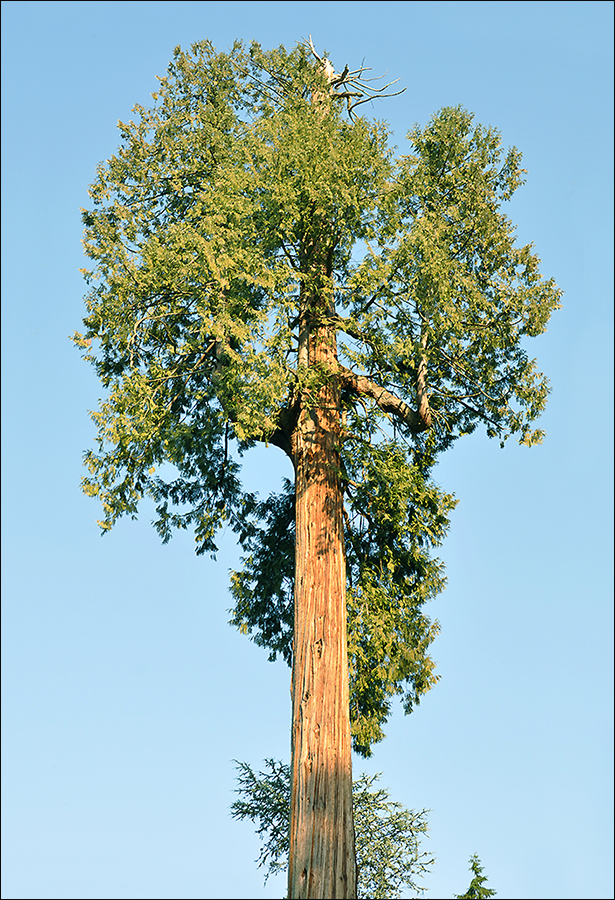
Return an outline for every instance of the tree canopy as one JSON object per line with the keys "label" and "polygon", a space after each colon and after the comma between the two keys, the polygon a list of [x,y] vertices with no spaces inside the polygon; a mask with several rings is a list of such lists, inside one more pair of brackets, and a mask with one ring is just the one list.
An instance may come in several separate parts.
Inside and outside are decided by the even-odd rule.
{"label": "tree canopy", "polygon": [[[498,131],[477,124],[462,107],[445,108],[408,133],[409,151],[396,156],[386,124],[348,113],[347,75],[330,77],[306,46],[265,51],[256,43],[219,53],[205,40],[184,51],[178,47],[150,107],[136,106],[132,121],[120,123],[121,147],[99,170],[90,191],[93,208],[84,212],[85,250],[92,263],[84,333],[74,335],[107,391],[93,417],[98,431],[98,448],[87,453],[84,490],[102,501],[104,531],[124,515],[135,517],[144,496],[156,503],[156,527],[165,542],[175,528],[194,528],[198,553],[215,553],[217,530],[230,525],[244,550],[242,569],[232,575],[233,622],[271,652],[292,660],[295,490],[291,480],[266,501],[243,489],[240,457],[259,441],[293,458],[293,436],[300,408],[315,416],[317,399],[332,371],[306,356],[304,330],[316,325],[335,340],[341,419],[339,462],[344,505],[352,730],[355,750],[369,756],[397,694],[409,712],[437,679],[428,649],[438,629],[422,608],[444,585],[443,565],[431,554],[446,533],[454,499],[434,482],[431,472],[439,454],[480,425],[503,444],[510,435],[529,446],[543,437],[533,423],[545,406],[549,385],[526,350],[526,340],[543,332],[560,295],[552,279],[543,278],[532,246],[516,246],[514,227],[501,208],[523,181],[520,152],[504,149]],[[319,297],[307,325],[302,296]]]}

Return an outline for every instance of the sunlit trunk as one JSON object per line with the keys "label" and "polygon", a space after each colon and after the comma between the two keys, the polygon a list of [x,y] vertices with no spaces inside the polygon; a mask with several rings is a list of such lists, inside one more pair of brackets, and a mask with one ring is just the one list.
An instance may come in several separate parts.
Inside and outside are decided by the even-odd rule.
{"label": "sunlit trunk", "polygon": [[293,703],[289,898],[356,898],[356,870],[352,805],[352,783],[346,616],[346,581],[343,524],[343,501],[339,472],[340,409],[339,388],[334,374],[337,366],[335,331],[329,326],[320,326],[316,323],[303,323],[304,346],[310,367],[320,366],[331,375],[310,399],[304,398],[294,437],[294,458],[296,474],[296,568],[292,689]]}

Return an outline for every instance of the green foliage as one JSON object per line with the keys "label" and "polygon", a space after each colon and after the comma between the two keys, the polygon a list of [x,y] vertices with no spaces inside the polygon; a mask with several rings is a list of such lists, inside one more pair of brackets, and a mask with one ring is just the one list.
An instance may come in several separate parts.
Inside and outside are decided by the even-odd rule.
{"label": "green foliage", "polygon": [[349,516],[347,546],[348,580],[348,620],[351,700],[351,723],[354,749],[364,756],[371,756],[371,745],[384,737],[382,726],[389,714],[392,696],[402,694],[405,712],[410,713],[421,697],[437,680],[434,663],[428,654],[429,647],[440,627],[423,613],[423,605],[438,594],[445,585],[442,563],[431,557],[430,551],[441,542],[448,529],[448,513],[455,505],[454,499],[441,491],[428,479],[428,470],[420,459],[410,465],[403,447],[393,440],[373,445],[356,439],[349,441],[343,455],[348,478]]}
{"label": "green foliage", "polygon": [[254,633],[254,642],[270,650],[269,659],[273,662],[279,652],[290,666],[292,664],[293,600],[295,565],[295,498],[294,485],[285,478],[283,492],[269,497],[267,501],[259,503],[252,498],[246,503],[242,530],[238,536],[246,555],[242,558],[243,567],[240,572],[231,572],[231,592],[235,601],[231,623],[245,633]]}
{"label": "green foliage", "polygon": [[475,854],[470,857],[470,869],[474,876],[467,891],[462,895],[453,895],[460,900],[465,900],[471,898],[487,898],[496,895],[496,891],[483,885],[487,880],[487,876],[482,875],[484,867],[480,863],[480,858]]}
{"label": "green foliage", "polygon": [[[230,54],[218,54],[204,41],[185,53],[177,49],[167,77],[161,79],[154,108],[135,107],[136,121],[120,124],[122,147],[100,170],[90,192],[96,208],[84,212],[86,253],[96,265],[85,277],[94,285],[87,298],[86,334],[75,334],[109,394],[95,415],[100,452],[85,455],[90,474],[84,483],[85,491],[100,498],[105,514],[102,527],[108,530],[122,514],[136,515],[139,499],[147,494],[157,502],[157,526],[165,540],[173,527],[196,526],[198,552],[215,551],[214,533],[228,521],[234,527],[243,502],[228,441],[240,450],[275,433],[280,410],[300,382],[310,390],[310,377],[293,362],[294,333],[291,324],[298,314],[298,288],[311,280],[301,263],[312,245],[327,237],[339,268],[347,265],[353,241],[364,234],[387,165],[382,150],[384,130],[362,121],[349,126],[334,107],[323,119],[310,102],[310,90],[323,80],[302,49],[264,54],[255,44],[249,54],[237,43]],[[151,471],[163,462],[171,463],[178,477],[166,480]],[[262,85],[266,65],[278,66],[275,86]],[[278,102],[280,78],[286,79],[283,100]]]}
{"label": "green foliage", "polygon": [[[427,834],[427,811],[412,811],[389,799],[387,791],[381,788],[372,790],[379,777],[362,774],[353,784],[353,798],[359,898],[395,898],[403,888],[419,892],[425,889],[416,881],[427,872],[434,861],[431,855],[420,850],[419,844],[422,836]],[[289,842],[290,767],[278,761],[269,758],[265,761],[266,771],[256,774],[247,763],[237,763],[240,799],[231,804],[232,816],[237,819],[249,819],[257,824],[257,832],[263,843],[257,863],[266,868],[265,882],[269,876],[286,870],[288,862]]]}
{"label": "green foliage", "polygon": [[[452,497],[437,490],[418,465],[408,466],[403,450],[391,442],[374,447],[356,444],[354,459],[349,452],[346,467],[354,477],[352,490],[348,479],[349,518],[347,532],[348,596],[348,649],[350,665],[351,723],[354,750],[364,756],[371,756],[371,744],[381,740],[392,697],[402,693],[405,710],[408,714],[437,679],[428,649],[439,628],[422,611],[422,605],[440,591],[445,584],[441,563],[430,556],[429,550],[441,540],[448,528],[447,512],[455,505]],[[242,571],[231,573],[231,589],[235,602],[231,623],[253,635],[256,643],[269,649],[271,661],[279,652],[290,665],[292,660],[294,557],[294,486],[286,480],[284,491],[262,503],[246,503],[240,540],[245,551]]]}
{"label": "green foliage", "polygon": [[417,126],[409,133],[413,154],[400,158],[385,203],[387,222],[377,236],[379,251],[368,255],[353,273],[348,305],[355,329],[370,339],[351,358],[368,371],[387,372],[387,386],[401,396],[411,396],[418,360],[424,358],[428,372],[429,402],[434,423],[427,440],[432,452],[446,448],[459,435],[472,432],[482,422],[489,436],[498,436],[502,442],[512,433],[527,445],[540,441],[542,432],[531,430],[531,423],[545,407],[548,384],[528,357],[520,339],[542,333],[553,309],[558,308],[560,294],[552,279],[543,282],[531,246],[515,248],[513,223],[498,209],[524,180],[520,153],[514,148],[503,155],[498,131],[472,126],[472,116],[460,107],[442,109],[423,130]]}
{"label": "green foliage", "polygon": [[267,771],[255,774],[249,764],[237,761],[238,783],[237,793],[242,797],[231,805],[232,816],[239,820],[247,818],[258,824],[257,833],[263,844],[257,861],[259,866],[266,866],[265,883],[270,875],[285,871],[288,865],[290,814],[290,766],[272,758],[264,760]]}
{"label": "green foliage", "polygon": [[121,147],[99,170],[90,191],[94,208],[83,212],[86,253],[92,261],[84,333],[74,335],[107,392],[94,416],[99,446],[86,454],[85,492],[101,500],[105,532],[123,515],[136,516],[144,496],[156,503],[156,527],[165,542],[176,528],[194,528],[198,553],[216,551],[216,532],[228,525],[237,533],[244,552],[242,571],[232,574],[233,623],[271,653],[291,661],[294,549],[292,484],[264,502],[242,489],[240,456],[258,440],[290,454],[299,403],[309,407],[326,373],[298,356],[301,297],[332,298],[335,311],[311,310],[337,336],[342,394],[341,476],[345,494],[352,725],[355,749],[368,756],[397,694],[409,712],[437,679],[427,650],[439,627],[421,609],[444,585],[442,566],[431,554],[445,535],[453,502],[429,477],[439,452],[480,425],[503,443],[512,434],[528,446],[542,437],[531,425],[544,408],[549,386],[525,350],[525,340],[542,332],[560,296],[552,280],[543,280],[531,247],[515,247],[513,226],[500,208],[524,179],[518,150],[503,151],[497,131],[473,125],[471,113],[449,107],[410,132],[411,153],[395,160],[385,124],[345,116],[343,103],[305,46],[266,52],[257,44],[219,53],[206,40],[176,53],[150,107],[136,106],[133,120],[120,124]]}
{"label": "green foliage", "polygon": [[372,790],[380,775],[370,776],[363,774],[353,784],[353,804],[355,820],[355,841],[357,861],[358,898],[387,898],[399,898],[402,888],[422,893],[424,889],[418,881],[435,861],[429,853],[421,852],[419,842],[428,830],[426,810],[416,811],[407,809],[400,803],[389,800],[388,792],[381,788]]}

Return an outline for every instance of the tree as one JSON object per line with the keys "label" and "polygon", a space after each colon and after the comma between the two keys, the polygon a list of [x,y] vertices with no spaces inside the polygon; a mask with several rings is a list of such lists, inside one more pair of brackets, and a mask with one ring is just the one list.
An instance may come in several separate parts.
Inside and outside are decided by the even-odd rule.
{"label": "tree", "polygon": [[[392,698],[400,693],[409,712],[437,679],[428,650],[438,628],[421,609],[444,585],[442,566],[430,553],[446,532],[453,501],[429,476],[438,454],[481,424],[503,443],[510,434],[529,446],[542,438],[531,424],[544,408],[549,387],[522,345],[525,338],[541,334],[560,296],[553,282],[542,278],[531,247],[515,247],[513,226],[499,208],[524,180],[518,150],[503,151],[497,131],[477,125],[463,108],[446,108],[409,134],[412,153],[394,159],[386,126],[355,115],[354,107],[375,93],[360,70],[338,74],[307,45],[264,52],[257,43],[218,54],[207,40],[184,52],[178,48],[150,108],[135,106],[135,119],[120,125],[122,143],[91,185],[93,209],[84,212],[86,254],[93,260],[84,333],[75,336],[108,392],[95,414],[99,450],[87,452],[84,489],[104,505],[103,531],[125,514],[135,517],[144,495],[155,499],[158,529],[165,542],[174,528],[194,527],[198,552],[216,553],[216,530],[230,524],[245,550],[244,569],[234,575],[234,623],[292,663],[293,707],[289,897],[355,897],[351,743],[365,755],[381,736]],[[264,503],[241,488],[239,459],[258,441],[283,451],[293,463],[294,483]],[[287,530],[278,552],[273,541]]]}
{"label": "tree", "polygon": [[474,876],[467,891],[462,895],[454,895],[460,900],[466,900],[466,898],[487,898],[496,895],[496,891],[490,888],[485,887],[484,884],[487,880],[487,876],[481,875],[484,868],[480,863],[480,858],[475,854],[470,857],[470,869]]}
{"label": "tree", "polygon": [[[357,898],[392,898],[400,896],[400,891],[405,888],[418,892],[425,890],[417,880],[428,871],[434,860],[431,855],[420,850],[420,838],[427,833],[427,812],[408,810],[400,804],[389,799],[388,792],[381,788],[373,790],[374,784],[380,777],[363,774],[353,783],[353,805],[355,828],[357,867]],[[258,865],[266,867],[265,882],[270,875],[284,871],[288,867],[290,803],[290,767],[273,759],[266,759],[266,770],[255,774],[248,763],[237,763],[240,798],[230,806],[235,819],[249,819],[258,824],[257,831],[263,843],[258,860]]]}

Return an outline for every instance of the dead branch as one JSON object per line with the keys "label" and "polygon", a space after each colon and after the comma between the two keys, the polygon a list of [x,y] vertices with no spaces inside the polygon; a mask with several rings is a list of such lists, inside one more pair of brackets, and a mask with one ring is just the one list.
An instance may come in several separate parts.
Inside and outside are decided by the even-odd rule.
{"label": "dead branch", "polygon": [[355,118],[353,110],[359,105],[373,99],[397,96],[407,89],[386,93],[388,89],[397,83],[399,79],[391,81],[381,87],[372,86],[371,82],[377,81],[384,76],[379,76],[375,78],[364,78],[363,73],[372,70],[368,67],[362,66],[355,70],[350,70],[347,63],[341,73],[336,73],[330,60],[322,57],[316,52],[311,35],[305,43],[314,57],[320,64],[330,85],[330,96],[346,101],[347,110],[351,118]]}

